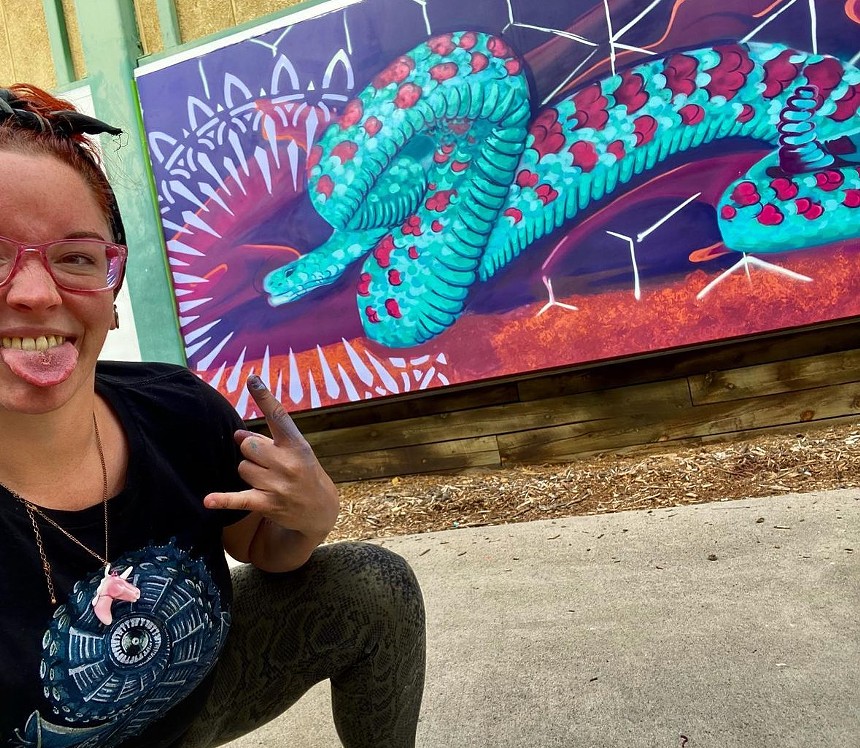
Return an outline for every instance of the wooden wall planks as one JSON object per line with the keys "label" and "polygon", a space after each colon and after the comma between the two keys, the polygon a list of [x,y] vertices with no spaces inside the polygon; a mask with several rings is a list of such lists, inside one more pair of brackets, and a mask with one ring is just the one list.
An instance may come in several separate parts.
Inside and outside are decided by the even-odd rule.
{"label": "wooden wall planks", "polygon": [[484,437],[473,439],[465,439],[391,448],[341,455],[334,455],[320,460],[335,482],[350,481],[422,472],[435,472],[454,471],[478,467],[500,467],[500,462],[498,445],[495,437]]}
{"label": "wooden wall planks", "polygon": [[501,435],[497,438],[502,462],[544,462],[569,460],[577,455],[637,445],[648,445],[698,437],[721,435],[729,437],[766,428],[803,424],[848,415],[860,415],[860,381],[848,384],[689,407],[675,413],[653,412],[642,414],[624,414],[605,419]]}
{"label": "wooden wall planks", "polygon": [[390,449],[406,444],[426,444],[546,428],[554,426],[608,419],[621,410],[634,414],[663,413],[691,404],[686,379],[638,385],[527,402],[517,402],[429,416],[308,434],[307,438],[319,457],[366,451],[370,444],[376,449]]}
{"label": "wooden wall planks", "polygon": [[693,376],[689,378],[693,404],[733,400],[836,384],[855,382],[860,378],[860,349],[750,366],[726,371]]}
{"label": "wooden wall planks", "polygon": [[515,463],[567,461],[596,452],[656,448],[668,442],[682,444],[730,439],[767,430],[802,428],[860,418],[860,320],[833,326],[652,356],[458,389],[438,391],[294,416],[328,472],[339,482],[422,472],[450,471]]}

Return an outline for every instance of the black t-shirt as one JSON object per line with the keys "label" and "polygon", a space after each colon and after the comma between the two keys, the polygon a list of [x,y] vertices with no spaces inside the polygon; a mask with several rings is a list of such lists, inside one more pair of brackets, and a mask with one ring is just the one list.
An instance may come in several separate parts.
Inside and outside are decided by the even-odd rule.
{"label": "black t-shirt", "polygon": [[[108,401],[120,419],[130,445],[126,487],[109,501],[109,558],[114,574],[132,568],[128,580],[142,591],[138,602],[113,601],[111,625],[102,624],[94,613],[93,599],[103,572],[100,562],[37,516],[59,603],[51,604],[31,522],[22,504],[0,487],[0,745],[50,748],[130,746],[157,748],[173,745],[199,710],[211,686],[211,673],[229,628],[230,579],[221,539],[222,528],[242,518],[242,513],[204,509],[202,499],[208,492],[241,490],[246,487],[236,472],[241,457],[232,435],[243,424],[234,410],[219,394],[184,368],[165,364],[103,363],[97,366],[96,391]],[[95,553],[104,554],[103,507],[99,504],[81,511],[44,511]]]}

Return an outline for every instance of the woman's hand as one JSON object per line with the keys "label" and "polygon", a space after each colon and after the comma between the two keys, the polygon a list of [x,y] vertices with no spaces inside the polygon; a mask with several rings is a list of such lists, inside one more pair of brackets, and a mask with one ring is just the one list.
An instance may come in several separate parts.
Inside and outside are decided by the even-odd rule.
{"label": "woman's hand", "polygon": [[206,508],[247,510],[253,514],[224,530],[224,547],[236,560],[247,561],[268,571],[286,571],[302,565],[315,547],[323,541],[335,524],[339,508],[338,492],[332,481],[320,465],[310,446],[295,425],[291,417],[258,377],[252,375],[247,382],[248,390],[264,416],[272,434],[271,438],[245,430],[236,431],[235,438],[245,459],[238,466],[239,475],[251,487],[243,491],[210,494],[203,499]]}

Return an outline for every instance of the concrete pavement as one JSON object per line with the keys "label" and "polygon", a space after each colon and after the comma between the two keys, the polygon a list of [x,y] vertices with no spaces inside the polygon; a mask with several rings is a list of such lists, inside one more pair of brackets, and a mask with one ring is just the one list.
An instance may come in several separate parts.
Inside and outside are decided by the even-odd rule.
{"label": "concrete pavement", "polygon": [[[409,559],[423,587],[428,615],[428,673],[418,740],[419,748],[810,748],[860,748],[860,490],[844,490],[431,533],[377,541]],[[229,745],[233,748],[264,746],[330,748],[339,745],[330,717],[327,682],[317,686],[280,719]]]}

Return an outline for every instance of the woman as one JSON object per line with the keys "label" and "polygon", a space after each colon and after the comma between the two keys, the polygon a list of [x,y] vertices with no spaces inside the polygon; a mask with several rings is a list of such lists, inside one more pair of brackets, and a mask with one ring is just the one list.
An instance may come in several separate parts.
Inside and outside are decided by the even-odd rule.
{"label": "woman", "polygon": [[[378,547],[364,544],[320,545],[334,525],[338,509],[337,491],[286,412],[257,377],[247,387],[269,425],[273,439],[249,433],[225,399],[186,370],[172,365],[96,362],[108,331],[119,325],[113,300],[123,278],[126,253],[121,220],[111,189],[83,135],[118,131],[31,86],[0,89],[0,533],[0,746],[181,746],[188,748],[220,745],[279,715],[316,682],[331,677],[335,723],[345,746],[413,746],[424,677],[424,616],[420,590],[404,560]],[[246,564],[229,574],[223,551]]]}

